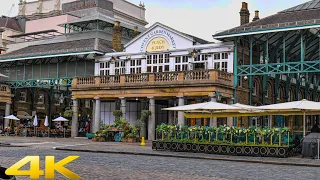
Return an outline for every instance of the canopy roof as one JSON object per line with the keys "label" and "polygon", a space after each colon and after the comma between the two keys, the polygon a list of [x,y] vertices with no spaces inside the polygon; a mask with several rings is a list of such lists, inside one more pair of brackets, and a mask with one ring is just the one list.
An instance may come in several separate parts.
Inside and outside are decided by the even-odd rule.
{"label": "canopy roof", "polygon": [[105,40],[97,38],[90,39],[84,39],[71,41],[59,42],[57,43],[45,44],[30,46],[0,55],[0,61],[7,61],[27,59],[34,58],[41,58],[51,56],[49,57],[60,56],[66,56],[67,54],[82,53],[99,53],[103,54],[109,52],[114,52],[110,41]]}
{"label": "canopy roof", "polygon": [[276,14],[263,18],[259,20],[248,23],[228,30],[216,33],[213,37],[217,39],[224,39],[228,35],[232,35],[236,36],[242,34],[262,31],[275,32],[280,29],[288,30],[294,28],[300,27],[305,28],[308,26],[320,25],[319,0],[315,0],[305,3],[301,4],[280,12]]}

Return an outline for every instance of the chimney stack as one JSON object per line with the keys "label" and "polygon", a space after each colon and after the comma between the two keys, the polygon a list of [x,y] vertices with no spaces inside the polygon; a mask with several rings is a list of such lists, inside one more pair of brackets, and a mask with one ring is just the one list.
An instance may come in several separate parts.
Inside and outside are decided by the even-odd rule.
{"label": "chimney stack", "polygon": [[240,11],[240,25],[243,25],[249,23],[250,14],[248,8],[248,4],[246,2],[242,2],[242,7]]}
{"label": "chimney stack", "polygon": [[122,29],[119,21],[115,21],[114,24],[112,35],[112,46],[114,50],[118,52],[122,51]]}
{"label": "chimney stack", "polygon": [[259,11],[257,9],[255,12],[255,16],[252,21],[255,21],[260,19],[259,16]]}

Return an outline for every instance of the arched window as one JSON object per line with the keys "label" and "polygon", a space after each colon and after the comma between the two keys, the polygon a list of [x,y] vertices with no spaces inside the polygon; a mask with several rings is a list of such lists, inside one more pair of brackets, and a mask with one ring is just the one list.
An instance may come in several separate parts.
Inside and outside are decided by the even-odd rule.
{"label": "arched window", "polygon": [[258,89],[257,81],[253,81],[253,85],[252,89],[253,87],[252,91],[252,95],[257,95]]}

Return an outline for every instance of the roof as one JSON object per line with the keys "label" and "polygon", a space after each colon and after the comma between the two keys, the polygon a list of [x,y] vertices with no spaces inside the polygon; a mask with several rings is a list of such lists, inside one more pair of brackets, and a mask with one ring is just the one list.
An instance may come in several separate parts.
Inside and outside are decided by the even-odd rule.
{"label": "roof", "polygon": [[150,30],[156,27],[156,26],[160,26],[169,30],[176,32],[182,36],[191,40],[200,44],[207,44],[210,42],[205,40],[204,40],[195,36],[187,34],[172,28],[161,23],[157,22],[151,26],[145,31],[140,34],[134,38],[126,44],[123,46],[125,47],[129,46],[132,43],[150,31],[148,30]]}
{"label": "roof", "polygon": [[306,3],[301,4],[280,12],[276,14],[266,17],[256,21],[251,22],[235,28],[215,34],[214,37],[223,35],[241,33],[239,32],[244,32],[264,30],[273,28],[278,29],[290,27],[301,26],[320,24],[320,0],[314,0]]}
{"label": "roof", "polygon": [[23,32],[17,20],[13,18],[4,16],[0,17],[0,27],[4,27],[14,30],[18,31]]}
{"label": "roof", "polygon": [[60,26],[64,26],[66,24],[75,24],[92,21],[99,20],[104,22],[108,22],[109,23],[114,24],[115,21],[117,21],[121,22],[121,26],[126,28],[131,29],[133,30],[135,26],[137,26],[139,31],[144,31],[146,28],[143,26],[136,24],[127,22],[122,20],[116,19],[116,18],[105,15],[99,12],[90,16],[86,16],[79,19],[72,20],[68,22],[61,24],[58,25]]}
{"label": "roof", "polygon": [[86,39],[70,41],[55,43],[38,45],[30,46],[10,52],[6,53],[7,54],[0,55],[0,61],[2,60],[19,59],[30,57],[35,57],[51,55],[64,54],[69,53],[90,52],[95,51],[103,53],[111,52],[115,51],[111,48],[112,46],[111,42],[109,41],[97,38],[93,38],[91,39]]}

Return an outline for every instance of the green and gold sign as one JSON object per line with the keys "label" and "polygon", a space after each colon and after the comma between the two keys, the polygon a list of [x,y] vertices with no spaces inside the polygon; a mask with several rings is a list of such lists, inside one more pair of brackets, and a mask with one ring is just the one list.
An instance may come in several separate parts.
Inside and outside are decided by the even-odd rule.
{"label": "green and gold sign", "polygon": [[165,38],[161,37],[157,37],[153,39],[152,39],[147,46],[146,50],[147,52],[160,51],[164,51],[170,49],[170,46],[168,42]]}

